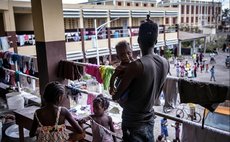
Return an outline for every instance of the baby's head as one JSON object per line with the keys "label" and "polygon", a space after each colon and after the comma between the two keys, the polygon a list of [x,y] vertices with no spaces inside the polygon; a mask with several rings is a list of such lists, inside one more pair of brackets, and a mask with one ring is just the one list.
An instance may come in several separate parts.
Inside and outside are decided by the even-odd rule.
{"label": "baby's head", "polygon": [[43,97],[46,103],[54,104],[58,104],[60,102],[61,98],[64,93],[64,87],[59,82],[53,81],[55,82],[51,82],[46,85]]}
{"label": "baby's head", "polygon": [[131,63],[129,62],[133,61],[132,52],[131,47],[130,49],[129,43],[124,40],[122,41],[121,41],[115,46],[117,54],[117,56],[122,63]]}
{"label": "baby's head", "polygon": [[94,114],[99,116],[104,114],[104,111],[108,109],[109,105],[109,101],[104,97],[102,95],[98,95],[93,101],[93,108]]}

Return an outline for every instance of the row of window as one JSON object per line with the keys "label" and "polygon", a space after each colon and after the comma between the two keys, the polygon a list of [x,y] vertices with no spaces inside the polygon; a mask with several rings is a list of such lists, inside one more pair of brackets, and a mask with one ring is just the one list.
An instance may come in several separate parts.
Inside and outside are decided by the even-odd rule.
{"label": "row of window", "polygon": [[[172,24],[177,24],[177,19],[178,18],[174,17],[172,19]],[[169,24],[169,18],[166,18],[165,21],[166,24]]]}
{"label": "row of window", "polygon": [[[186,23],[184,22],[189,23],[189,17],[186,17],[186,22],[184,17],[181,17],[181,23]],[[198,22],[198,17],[191,17],[191,24],[192,22],[193,24],[194,20],[196,21],[194,22]],[[211,18],[213,23],[215,19],[213,16],[212,18],[208,17],[207,16],[208,22],[211,22]],[[220,20],[220,18],[219,16],[217,20],[221,21]],[[166,22],[166,24],[167,24],[167,23]]]}
{"label": "row of window", "polygon": [[[221,12],[221,7],[217,7],[209,6],[210,7],[200,6],[196,6],[196,14],[203,14],[208,13],[206,14],[215,14],[213,13],[217,14],[220,14]],[[181,14],[185,14],[185,5],[181,5]],[[190,14],[190,5],[187,5],[186,8],[186,14]],[[195,5],[194,7],[192,4],[191,9],[191,14],[194,14]],[[207,9],[205,13],[205,8],[207,8]],[[200,7],[200,9],[198,8]],[[200,10],[200,12],[198,11]],[[211,12],[212,10],[212,13]]]}
{"label": "row of window", "polygon": [[[73,18],[64,18],[64,25],[65,29],[75,29],[79,28],[79,19]],[[127,23],[128,21],[123,19],[119,19],[119,20],[114,21],[110,23],[111,27],[121,27],[125,25],[125,23],[128,27]],[[84,27],[87,28],[93,28],[94,26],[94,19],[85,19],[84,22]],[[140,24],[138,19],[133,19],[132,22],[133,26],[138,26]],[[97,25],[100,25],[106,22],[105,19],[101,19],[103,20],[97,20]]]}
{"label": "row of window", "polygon": [[[134,4],[132,5],[133,4],[129,2],[128,2],[124,4],[126,5],[124,6],[129,6],[133,5],[132,6],[137,6],[135,7],[141,6],[141,3],[133,3]],[[142,2],[142,6],[145,7],[149,6],[154,7],[155,5],[156,4],[143,3]],[[122,3],[123,2],[117,2],[118,7],[119,6],[123,6]]]}

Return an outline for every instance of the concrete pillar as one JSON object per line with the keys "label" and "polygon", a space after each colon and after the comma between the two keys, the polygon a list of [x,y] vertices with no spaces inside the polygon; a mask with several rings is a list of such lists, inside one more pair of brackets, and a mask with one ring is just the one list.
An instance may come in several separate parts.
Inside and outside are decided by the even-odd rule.
{"label": "concrete pillar", "polygon": [[110,19],[111,21],[110,16],[108,11],[107,22],[108,22],[107,27],[107,33],[108,41],[109,55],[109,63],[113,62],[112,61],[112,54],[111,43],[111,39],[110,28],[111,26],[110,21]]}
{"label": "concrete pillar", "polygon": [[193,41],[193,43],[192,48],[193,46],[192,50],[193,48],[192,54],[195,53],[196,47],[195,48],[196,42],[195,38]]}
{"label": "concrete pillar", "polygon": [[130,10],[128,21],[129,32],[130,34],[129,33],[130,40],[130,44],[131,50],[133,46],[132,39],[132,19],[131,12]]}
{"label": "concrete pillar", "polygon": [[4,11],[3,12],[4,26],[6,35],[8,38],[9,43],[10,47],[13,47],[15,53],[18,53],[17,44],[16,30],[15,25],[14,12],[13,8],[11,4],[11,1],[9,1],[9,5],[8,10]]}
{"label": "concrete pillar", "polygon": [[206,53],[206,46],[207,42],[206,44],[207,40],[206,42],[206,37],[204,37],[204,53]]}
{"label": "concrete pillar", "polygon": [[178,15],[177,20],[178,18],[177,22],[178,20],[178,24],[181,24],[181,14],[182,16],[181,11],[181,3],[178,4],[179,10]]}
{"label": "concrete pillar", "polygon": [[163,29],[164,35],[163,37],[164,41],[164,46],[166,46],[166,31],[165,33],[166,29],[165,25],[163,25]]}
{"label": "concrete pillar", "polygon": [[[64,31],[64,23],[63,14],[62,1],[60,0],[31,0],[32,10],[33,23],[35,36],[36,38],[36,49],[38,65],[39,75],[39,80],[40,94],[43,95],[45,87],[45,85],[51,81],[58,81],[64,83],[64,79],[57,77],[57,73],[59,61],[63,59],[66,59],[65,36]],[[65,104],[62,105],[66,106]]]}
{"label": "concrete pillar", "polygon": [[178,43],[179,41],[178,52],[178,56],[181,56],[181,41],[179,39]]}
{"label": "concrete pillar", "polygon": [[83,58],[83,62],[86,62],[86,53],[85,49],[84,36],[85,31],[84,27],[84,23],[83,12],[84,11],[80,10],[80,14],[79,25],[80,29],[81,41],[82,48]]}

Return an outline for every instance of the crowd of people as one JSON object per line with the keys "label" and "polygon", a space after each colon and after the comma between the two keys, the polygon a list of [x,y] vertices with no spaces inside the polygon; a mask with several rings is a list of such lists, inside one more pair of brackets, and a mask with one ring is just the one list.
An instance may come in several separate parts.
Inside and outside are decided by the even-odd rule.
{"label": "crowd of people", "polygon": [[[212,62],[210,58],[210,62],[208,60],[204,59],[204,57],[203,53],[197,54],[193,53],[192,56],[193,61],[192,63],[187,60],[183,61],[176,58],[174,58],[174,67],[176,70],[176,75],[177,77],[181,77],[196,78],[197,76],[197,72],[200,71],[200,73],[204,73],[202,72],[209,73],[210,71],[211,76],[210,81],[214,80],[215,82],[215,75],[214,66],[213,64],[211,68],[209,67]],[[213,57],[209,57],[211,58]]]}

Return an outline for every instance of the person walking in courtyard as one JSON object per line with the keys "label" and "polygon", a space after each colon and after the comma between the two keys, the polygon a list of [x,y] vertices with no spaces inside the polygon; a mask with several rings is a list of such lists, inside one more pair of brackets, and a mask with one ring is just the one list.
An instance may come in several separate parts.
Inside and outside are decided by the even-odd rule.
{"label": "person walking in courtyard", "polygon": [[161,134],[164,138],[166,140],[168,136],[168,132],[167,123],[167,119],[165,118],[164,117],[161,121]]}
{"label": "person walking in courtyard", "polygon": [[214,66],[212,66],[212,68],[210,70],[211,76],[210,80],[211,82],[213,78],[214,81],[216,81],[215,78],[215,73]]}
{"label": "person walking in courtyard", "polygon": [[127,100],[123,103],[122,119],[122,123],[123,141],[128,142],[133,142],[137,141],[144,142],[154,142],[153,128],[154,130],[154,119],[155,117],[154,112],[153,105],[156,104],[160,96],[161,91],[167,75],[169,72],[169,62],[165,58],[161,57],[153,52],[154,46],[157,42],[158,32],[158,28],[157,24],[150,20],[147,20],[147,22],[142,23],[139,28],[138,41],[142,54],[142,57],[128,64],[123,77],[115,93],[112,97],[113,100],[119,100],[124,93],[129,89]]}
{"label": "person walking in courtyard", "polygon": [[196,79],[197,75],[197,65],[198,64],[194,63],[193,74],[194,72],[194,76]]}
{"label": "person walking in courtyard", "polygon": [[[174,141],[176,142],[180,142],[180,128],[181,122],[180,124],[177,120],[174,125],[173,123],[172,126],[173,127],[175,128],[175,137]],[[180,118],[180,115],[176,115],[177,118]]]}

